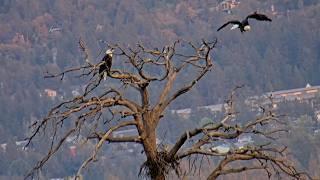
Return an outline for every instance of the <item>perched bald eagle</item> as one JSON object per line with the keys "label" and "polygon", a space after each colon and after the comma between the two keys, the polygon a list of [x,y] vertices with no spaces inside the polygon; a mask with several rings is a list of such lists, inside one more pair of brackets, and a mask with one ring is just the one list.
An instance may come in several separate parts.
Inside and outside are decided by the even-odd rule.
{"label": "perched bald eagle", "polygon": [[218,31],[230,24],[234,24],[233,25],[231,28],[231,30],[238,28],[239,28],[241,32],[245,32],[250,30],[251,28],[248,21],[249,18],[255,19],[261,21],[271,21],[269,22],[273,21],[265,15],[263,14],[258,14],[257,12],[253,12],[255,13],[248,15],[245,19],[240,22],[241,21],[235,20],[229,21],[221,26],[217,31]]}
{"label": "perched bald eagle", "polygon": [[99,74],[101,78],[102,79],[106,80],[107,76],[110,75],[110,72],[112,64],[113,51],[115,50],[112,49],[108,49],[105,53],[105,55],[102,60],[102,63],[99,68]]}

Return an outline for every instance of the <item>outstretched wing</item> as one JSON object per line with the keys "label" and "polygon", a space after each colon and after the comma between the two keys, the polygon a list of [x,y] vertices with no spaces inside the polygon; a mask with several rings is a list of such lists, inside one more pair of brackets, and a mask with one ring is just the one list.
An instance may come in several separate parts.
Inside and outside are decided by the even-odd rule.
{"label": "outstretched wing", "polygon": [[270,18],[263,14],[259,14],[256,12],[254,12],[254,13],[247,16],[246,19],[252,18],[260,21],[272,21]]}
{"label": "outstretched wing", "polygon": [[241,24],[241,22],[239,21],[228,21],[228,22],[224,24],[219,28],[216,30],[218,31],[225,27],[229,24],[235,24],[240,26]]}

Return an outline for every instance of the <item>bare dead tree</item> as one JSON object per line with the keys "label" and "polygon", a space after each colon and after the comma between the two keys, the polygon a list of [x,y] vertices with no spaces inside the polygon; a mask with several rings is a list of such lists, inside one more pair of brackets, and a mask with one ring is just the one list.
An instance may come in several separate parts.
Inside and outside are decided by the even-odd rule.
{"label": "bare dead tree", "polygon": [[[68,73],[80,73],[79,77],[87,77],[89,80],[82,94],[70,100],[64,102],[52,108],[44,119],[32,125],[33,130],[31,135],[28,139],[29,143],[38,135],[47,130],[50,125],[52,130],[51,146],[46,156],[41,159],[28,175],[29,176],[44,165],[59,149],[69,136],[81,133],[85,125],[95,127],[103,120],[102,115],[106,111],[112,114],[113,119],[109,119],[108,122],[113,122],[113,126],[103,129],[91,128],[87,136],[88,140],[94,139],[98,140],[93,152],[79,168],[77,175],[81,175],[83,169],[91,162],[97,159],[97,154],[104,143],[116,143],[127,142],[138,143],[142,145],[146,156],[146,161],[141,167],[141,172],[153,179],[159,180],[164,179],[171,170],[175,170],[177,174],[182,174],[178,164],[184,159],[196,155],[200,155],[218,158],[220,159],[207,179],[215,179],[219,176],[227,174],[260,169],[265,171],[269,177],[275,172],[280,172],[297,179],[305,175],[297,171],[285,157],[285,148],[281,148],[275,143],[268,143],[235,149],[223,153],[211,148],[204,148],[210,146],[214,147],[214,142],[237,138],[241,135],[247,133],[255,134],[274,141],[274,134],[287,131],[284,129],[269,129],[271,124],[282,124],[279,117],[270,110],[265,110],[260,116],[244,125],[236,124],[228,124],[229,119],[235,117],[237,112],[233,110],[233,92],[228,103],[230,107],[228,112],[221,122],[216,124],[207,124],[202,127],[189,130],[182,134],[173,146],[165,149],[157,149],[157,128],[160,121],[169,105],[179,97],[188,92],[213,68],[212,51],[216,45],[217,41],[209,42],[204,40],[198,45],[181,40],[175,41],[172,45],[166,46],[161,50],[147,48],[140,44],[133,48],[125,48],[117,44],[108,46],[115,50],[115,58],[126,64],[126,69],[113,67],[108,75],[108,81],[102,81],[98,72],[101,62],[95,64],[85,43],[80,38],[79,45],[85,56],[85,65],[73,68],[57,74],[47,74],[47,78],[63,77]],[[120,137],[114,136],[114,132],[129,126],[136,128],[138,135]],[[187,70],[194,70],[186,83],[177,88],[177,76]],[[67,120],[74,124],[58,138],[57,134]],[[150,93],[154,84],[161,92],[155,100],[151,98]],[[135,100],[125,94],[129,89],[138,93],[140,100]],[[250,161],[253,165],[238,167],[231,164],[238,161]],[[106,85],[110,80],[116,81],[119,86]],[[196,140],[189,146],[184,145],[192,139]],[[116,116],[120,117],[119,121],[114,120]],[[181,49],[188,49],[184,53]]]}

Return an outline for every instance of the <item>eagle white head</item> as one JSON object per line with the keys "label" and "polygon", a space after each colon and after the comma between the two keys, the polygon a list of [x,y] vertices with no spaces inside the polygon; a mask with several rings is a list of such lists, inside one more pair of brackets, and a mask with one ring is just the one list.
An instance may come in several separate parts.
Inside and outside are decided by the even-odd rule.
{"label": "eagle white head", "polygon": [[112,49],[108,49],[105,53],[111,57],[113,56],[113,54],[114,50]]}
{"label": "eagle white head", "polygon": [[250,31],[251,29],[252,28],[248,25],[247,24],[244,28],[245,31]]}

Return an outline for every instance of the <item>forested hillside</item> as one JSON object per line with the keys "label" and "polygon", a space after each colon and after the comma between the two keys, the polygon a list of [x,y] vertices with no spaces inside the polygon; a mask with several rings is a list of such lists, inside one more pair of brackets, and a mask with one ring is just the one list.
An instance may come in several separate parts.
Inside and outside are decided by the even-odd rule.
{"label": "forested hillside", "polygon": [[[101,51],[105,51],[106,43],[117,43],[127,46],[133,46],[139,42],[151,48],[161,48],[165,45],[177,39],[183,39],[195,42],[200,42],[202,38],[212,40],[218,38],[218,44],[213,54],[214,68],[194,89],[191,94],[180,99],[173,105],[173,109],[185,108],[193,106],[223,103],[228,92],[237,85],[246,85],[243,94],[247,96],[257,95],[267,92],[292,88],[303,87],[308,83],[315,85],[320,85],[320,2],[316,0],[240,0],[240,4],[230,14],[216,8],[220,1],[212,0],[70,0],[1,0],[0,6],[0,143],[23,139],[28,133],[28,127],[35,119],[39,119],[45,116],[50,107],[63,99],[67,99],[73,95],[74,91],[82,91],[81,79],[74,76],[67,76],[61,81],[57,79],[44,79],[46,72],[59,72],[67,68],[83,64],[84,58],[78,46],[78,42],[80,37],[87,43],[97,63],[102,57]],[[244,34],[237,30],[231,31],[227,28],[221,31],[216,31],[224,22],[234,19],[241,19],[256,10],[271,17],[272,23],[266,22],[251,21],[252,31]],[[56,98],[46,97],[45,88],[58,92]]]}

